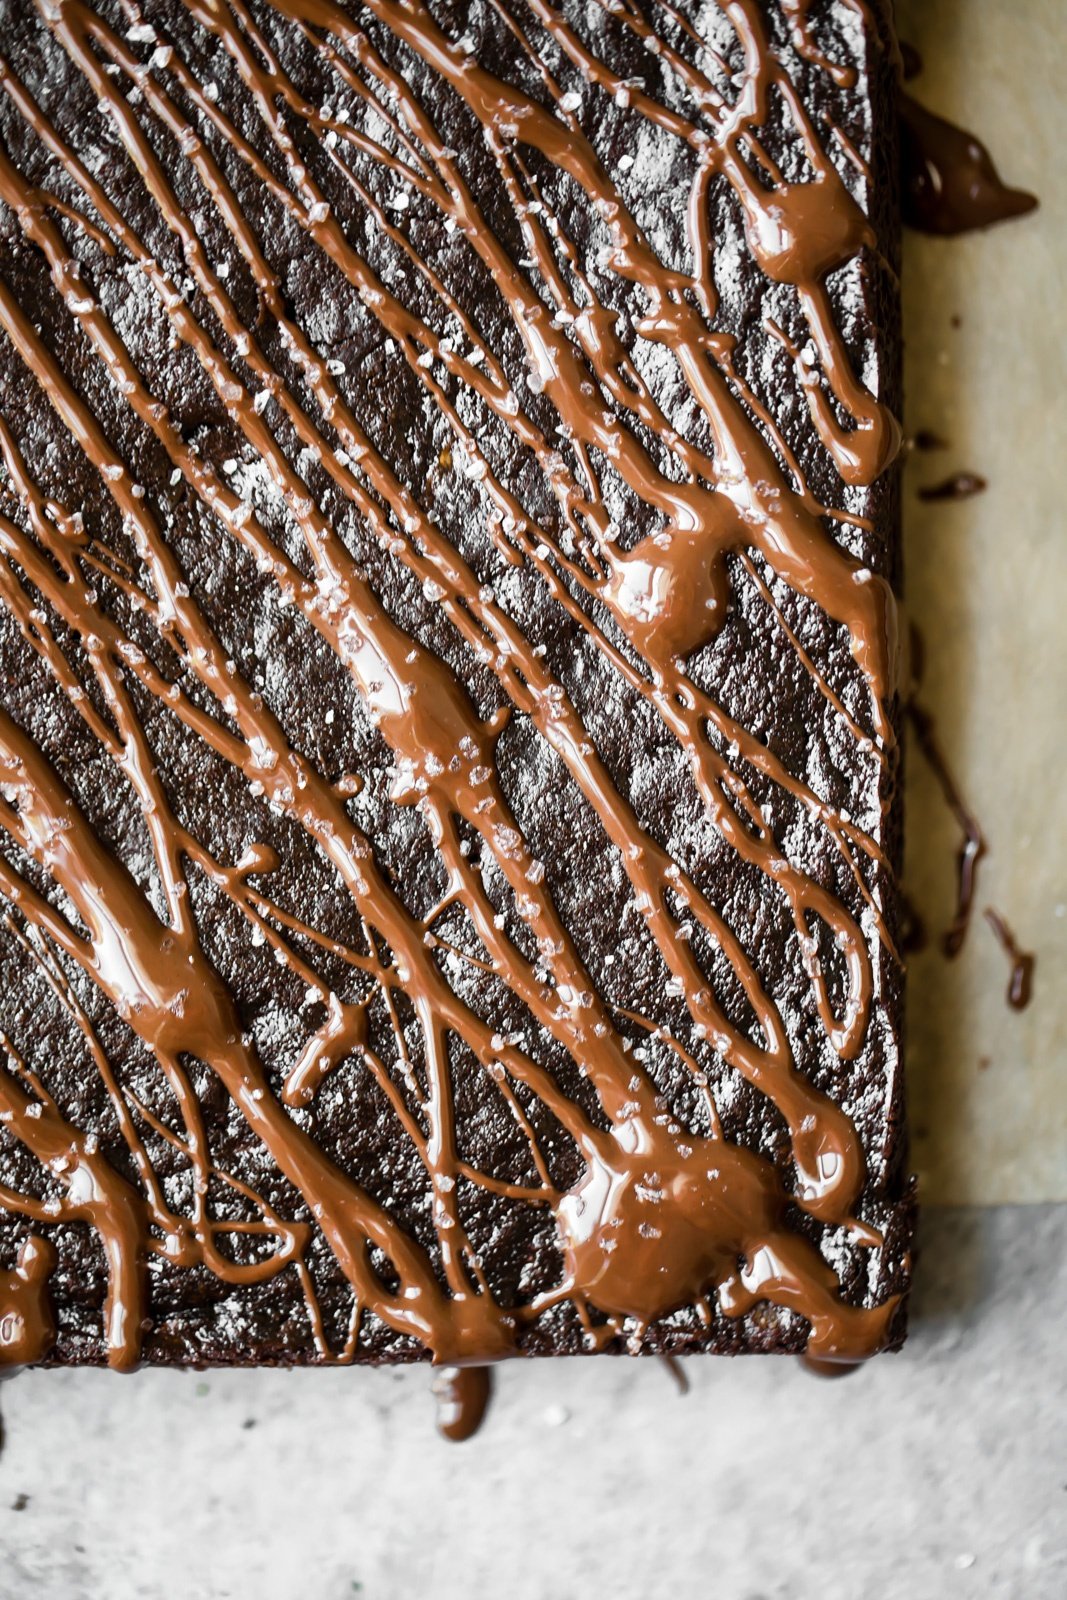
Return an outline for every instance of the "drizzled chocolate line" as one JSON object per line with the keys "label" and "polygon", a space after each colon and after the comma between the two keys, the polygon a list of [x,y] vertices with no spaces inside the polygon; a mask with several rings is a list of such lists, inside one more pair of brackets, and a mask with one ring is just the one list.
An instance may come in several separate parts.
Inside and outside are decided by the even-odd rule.
{"label": "drizzled chocolate line", "polygon": [[1023,1010],[1028,1006],[1032,997],[1034,971],[1036,959],[1032,952],[1024,950],[1020,947],[1012,930],[1002,915],[991,907],[986,907],[983,914],[997,941],[1008,958],[1010,965],[1010,974],[1007,992],[1008,1003],[1014,1010]]}
{"label": "drizzled chocolate line", "polygon": [[23,1365],[41,1361],[55,1340],[55,1327],[48,1287],[48,1279],[55,1265],[56,1255],[54,1247],[46,1238],[31,1235],[22,1245],[16,1269],[0,1274],[0,1362],[6,1365]]}
{"label": "drizzled chocolate line", "polygon": [[[533,0],[528,11],[584,81],[688,148],[696,167],[686,216],[692,275],[666,267],[593,148],[571,103],[512,15],[506,24],[535,61],[545,102],[492,74],[419,5],[370,0],[365,13],[448,86],[479,123],[528,256],[516,267],[413,89],[348,11],[322,0],[270,7],[386,125],[393,145],[305,101],[254,16],[235,0],[187,0],[184,9],[230,58],[267,142],[267,154],[199,79],[177,40],[130,8],[131,44],[82,0],[40,0],[39,14],[95,96],[199,292],[199,315],[104,185],[2,59],[0,87],[80,200],[75,207],[30,182],[0,147],[0,193],[95,358],[216,529],[253,560],[346,672],[395,761],[391,802],[418,808],[447,883],[429,916],[413,916],[347,809],[359,779],[332,783],[293,747],[275,713],[234,664],[186,580],[161,521],[70,376],[0,281],[0,327],[123,519],[143,569],[138,577],[37,486],[7,417],[0,445],[25,521],[0,519],[1,595],[42,664],[131,787],[144,813],[166,909],[154,906],[14,718],[0,712],[0,828],[63,891],[56,905],[3,860],[0,884],[43,962],[81,969],[151,1052],[173,1095],[183,1132],[165,1129],[93,1053],[145,1192],[120,1178],[36,1086],[1,1077],[6,1128],[59,1182],[58,1210],[11,1191],[1,1203],[20,1216],[88,1221],[108,1253],[108,1357],[126,1367],[140,1354],[148,1256],[205,1266],[230,1285],[299,1271],[320,1356],[330,1358],[306,1260],[310,1225],[287,1221],[251,1192],[272,1251],[248,1268],[221,1253],[208,1207],[209,1136],[186,1063],[204,1062],[310,1211],[354,1294],[350,1358],[366,1311],[445,1361],[492,1360],[521,1346],[522,1329],[558,1301],[571,1300],[595,1345],[688,1305],[737,1317],[765,1298],[808,1319],[813,1353],[850,1360],[883,1344],[896,1300],[865,1311],[841,1299],[837,1273],[786,1220],[788,1202],[876,1250],[882,1235],[855,1215],[866,1167],[852,1121],[799,1071],[786,1026],[737,930],[638,819],[559,678],[360,425],[332,371],[288,309],[263,238],[214,148],[188,120],[183,100],[350,286],[445,418],[484,498],[488,540],[512,566],[532,575],[680,747],[709,824],[789,905],[823,1032],[842,1062],[860,1051],[891,940],[866,871],[885,868],[879,831],[833,809],[697,685],[688,663],[724,624],[738,557],[859,753],[884,777],[892,751],[896,620],[889,586],[837,544],[795,458],[735,366],[731,341],[717,329],[707,199],[713,179],[733,189],[755,266],[794,298],[811,336],[803,351],[769,324],[792,358],[815,432],[845,485],[870,486],[899,447],[898,425],[855,373],[824,280],[874,248],[874,237],[770,43],[762,7],[739,0],[724,7],[744,63],[734,97],[715,51],[697,67],[633,7],[606,8],[611,21],[667,54],[694,107],[686,117],[620,78],[561,14]],[[616,1007],[593,979],[506,797],[496,755],[509,718],[524,717],[597,815],[701,1048],[691,1053],[656,1018]],[[284,934],[325,938],[283,914],[256,884],[277,864],[256,842],[229,868],[174,818],[127,681],[152,697],[315,845],[359,915],[366,948],[333,948],[366,985],[358,1000],[343,1000]],[[295,556],[186,440],[89,283],[62,226],[138,272],[284,504],[300,544]],[[190,916],[186,864],[193,864],[315,992],[328,1013],[277,1093]],[[353,1052],[361,1055],[430,1181],[436,1258],[316,1145],[294,1114]],[[435,209],[487,271],[524,352],[528,391],[553,409],[565,450],[549,439],[439,275],[345,157],[370,156]],[[284,439],[292,438],[494,678],[506,702],[485,721],[455,671],[395,616],[320,506]],[[498,1306],[463,1224],[459,1178],[555,1212],[564,1266],[558,1286],[520,1306]],[[637,334],[674,361],[712,443],[707,448],[669,423],[635,363],[530,158],[565,176],[605,231],[601,268],[644,296]],[[460,1160],[455,1125],[455,1040],[506,1098],[529,1145],[540,1186],[507,1183]],[[149,133],[149,115],[209,198],[315,406],[284,379],[208,254]],[[579,1066],[597,1099],[595,1117],[571,1098],[522,1035],[500,1036],[449,981],[441,950],[505,983],[538,1032]],[[789,857],[739,769],[741,763],[788,794],[841,853],[871,926]],[[723,1137],[707,1066],[712,1053],[769,1098],[787,1126],[795,1179]],[[436,310],[422,315],[388,286],[297,150],[295,121],[364,215],[404,254]],[[848,708],[821,679],[775,595],[804,595],[848,631],[869,704]],[[566,534],[546,532],[503,479],[449,379],[539,467]],[[703,1127],[674,1122],[619,1017],[661,1042],[704,1093]],[[516,1083],[547,1106],[578,1150],[583,1174],[566,1194],[555,1189]],[[196,1176],[191,1214],[175,1215],[155,1185],[137,1118],[185,1155]],[[773,102],[785,108],[810,176],[787,182],[760,144]],[[182,669],[170,677],[124,631],[101,594],[124,593]],[[733,1022],[698,954],[694,932],[721,954],[750,1006],[754,1027]],[[607,469],[655,516],[656,530],[627,545],[611,519]],[[371,1048],[367,1012],[378,996],[392,1017],[402,1081]],[[507,887],[528,942],[507,927],[469,850],[472,837]],[[846,976],[844,1009],[834,1005],[819,953],[820,927],[836,942]],[[56,623],[80,639],[107,716],[65,658]],[[464,908],[479,954],[449,944],[439,918],[453,903]],[[413,1063],[397,1007],[413,1011],[422,1048]],[[469,353],[436,330],[437,313],[458,323]],[[804,6],[789,8],[794,40],[808,39]],[[42,1310],[30,1345],[48,1344]]]}
{"label": "drizzled chocolate line", "polygon": [[966,804],[962,792],[942,749],[933,713],[912,695],[906,706],[906,715],[915,734],[917,744],[940,788],[946,804],[958,825],[961,837],[957,857],[956,907],[942,938],[943,952],[950,958],[959,954],[970,927],[976,894],[978,865],[987,852],[987,844],[978,819]]}
{"label": "drizzled chocolate line", "polygon": [[[942,937],[942,952],[950,959],[958,955],[970,930],[977,894],[979,865],[988,852],[986,837],[978,819],[964,800],[962,789],[943,749],[933,713],[917,699],[914,689],[905,705],[905,715],[914,732],[917,746],[938,784],[947,807],[960,828],[961,837],[956,860],[956,909]],[[985,907],[982,914],[1011,965],[1006,997],[1009,1005],[1016,1010],[1026,1009],[1032,997],[1035,956],[1020,946],[1005,918],[994,907]],[[904,943],[905,954],[916,953],[926,945],[926,930],[917,912],[905,896],[905,915],[909,925]],[[911,670],[916,687],[922,682],[924,649],[923,638],[913,624],[910,637]]]}

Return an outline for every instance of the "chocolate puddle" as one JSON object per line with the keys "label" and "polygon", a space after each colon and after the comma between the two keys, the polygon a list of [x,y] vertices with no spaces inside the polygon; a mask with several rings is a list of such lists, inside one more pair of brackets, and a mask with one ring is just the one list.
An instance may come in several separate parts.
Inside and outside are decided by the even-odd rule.
{"label": "chocolate puddle", "polygon": [[952,236],[987,227],[1032,212],[1039,205],[1035,195],[1003,184],[987,148],[976,136],[926,108],[904,91],[900,103],[903,213],[905,224],[918,231],[938,236]]}

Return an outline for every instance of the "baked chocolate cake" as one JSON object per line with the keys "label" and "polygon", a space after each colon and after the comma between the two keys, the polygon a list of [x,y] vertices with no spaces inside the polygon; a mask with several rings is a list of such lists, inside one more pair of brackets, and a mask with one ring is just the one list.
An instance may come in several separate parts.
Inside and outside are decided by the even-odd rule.
{"label": "baked chocolate cake", "polygon": [[912,1216],[902,1128],[896,621],[899,352],[894,44],[888,15],[866,0],[563,0],[0,0],[0,1360],[63,1363],[487,1362],[516,1353],[781,1351],[849,1361],[901,1342]]}

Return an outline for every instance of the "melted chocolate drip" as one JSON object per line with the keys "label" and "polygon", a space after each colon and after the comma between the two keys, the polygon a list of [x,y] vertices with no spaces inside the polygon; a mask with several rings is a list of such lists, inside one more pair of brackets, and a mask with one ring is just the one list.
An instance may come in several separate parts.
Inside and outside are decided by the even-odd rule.
{"label": "melted chocolate drip", "polygon": [[901,95],[901,153],[903,168],[904,222],[920,232],[945,236],[961,234],[1029,213],[1039,204],[1035,196],[1002,183],[987,149],[976,136],[930,111],[906,93]]}
{"label": "melted chocolate drip", "polygon": [[437,1403],[437,1427],[442,1436],[454,1442],[461,1442],[471,1437],[480,1428],[490,1401],[492,1392],[492,1370],[484,1365],[445,1369],[434,1378],[432,1387]]}
{"label": "melted chocolate drip", "polygon": [[912,697],[905,708],[908,720],[915,733],[917,744],[939,784],[946,803],[959,825],[962,837],[957,858],[957,881],[956,910],[941,940],[944,953],[951,958],[959,953],[968,932],[973,912],[978,866],[987,849],[984,835],[976,818],[964,802],[960,788],[943,753],[937,734],[934,714]]}
{"label": "melted chocolate drip", "polygon": [[966,499],[985,491],[987,487],[987,480],[979,475],[968,471],[961,471],[951,475],[937,484],[921,486],[918,490],[918,495],[921,500],[930,502],[937,501]]}
{"label": "melted chocolate drip", "polygon": [[931,452],[943,450],[949,448],[949,441],[934,431],[927,429],[919,429],[914,438],[915,449],[925,452]]}
{"label": "melted chocolate drip", "polygon": [[1011,963],[1011,968],[1007,994],[1008,1004],[1015,1010],[1024,1010],[1032,1000],[1034,968],[1037,960],[1033,953],[1023,950],[1019,945],[1010,927],[1000,913],[990,906],[984,909],[984,917]]}
{"label": "melted chocolate drip", "polygon": [[47,1284],[56,1263],[56,1253],[51,1241],[31,1234],[22,1246],[16,1268],[12,1271],[0,1273],[0,1368],[33,1364],[40,1361],[49,1351],[55,1339],[55,1326]]}
{"label": "melted chocolate drip", "polygon": [[[855,1059],[870,1030],[876,968],[893,950],[863,867],[885,867],[878,831],[834,809],[695,683],[687,661],[725,625],[732,571],[744,570],[843,727],[878,772],[889,770],[897,664],[890,585],[839,545],[779,431],[743,382],[718,331],[708,199],[713,182],[733,192],[754,268],[792,297],[807,336],[802,349],[773,327],[841,489],[870,487],[899,450],[899,425],[859,377],[825,279],[873,250],[875,238],[767,36],[763,7],[743,0],[728,7],[745,69],[711,80],[633,8],[617,24],[664,56],[693,103],[689,118],[617,74],[548,0],[529,0],[532,17],[589,87],[676,141],[694,167],[686,224],[692,273],[666,266],[550,71],[521,41],[543,100],[496,76],[419,2],[367,1],[388,51],[332,0],[275,0],[270,22],[305,42],[352,102],[368,99],[390,131],[384,141],[306,99],[243,4],[184,0],[242,88],[240,116],[197,73],[192,50],[144,23],[124,37],[83,0],[39,0],[39,16],[89,86],[155,212],[151,231],[107,187],[2,57],[0,87],[78,205],[39,188],[0,146],[0,199],[47,270],[84,346],[216,537],[255,565],[343,671],[392,757],[390,803],[418,808],[448,887],[427,917],[414,915],[350,811],[365,775],[332,780],[291,742],[269,699],[229,656],[155,506],[75,379],[1,280],[0,327],[134,544],[137,570],[38,485],[11,416],[0,421],[0,447],[21,516],[0,516],[2,601],[101,751],[124,775],[142,813],[160,892],[151,900],[14,714],[0,710],[0,827],[17,850],[0,861],[0,890],[18,913],[18,934],[84,1038],[129,1154],[122,1173],[49,1097],[8,1044],[0,1111],[18,1145],[57,1178],[52,1201],[5,1189],[3,1206],[33,1221],[93,1227],[108,1261],[104,1334],[112,1366],[135,1366],[146,1327],[150,1257],[240,1286],[298,1272],[320,1360],[352,1360],[365,1313],[457,1370],[442,1380],[448,1436],[473,1432],[489,1394],[486,1362],[514,1353],[538,1316],[569,1299],[592,1347],[625,1337],[638,1349],[649,1323],[687,1306],[737,1319],[765,1300],[807,1319],[813,1356],[850,1362],[885,1345],[897,1300],[858,1308],[814,1245],[788,1222],[792,1206],[874,1249],[883,1236],[855,1215],[866,1167],[856,1128],[832,1096],[799,1072],[788,1029],[740,935],[639,818],[544,656],[366,432],[272,272],[257,211],[240,203],[235,165],[351,291],[452,436],[484,498],[487,539],[506,566],[536,579],[681,752],[711,829],[789,907],[818,1025],[842,1064]],[[625,1015],[673,1056],[702,1108],[696,1128],[674,1120],[567,926],[506,794],[496,750],[510,719],[532,729],[597,817],[701,1048],[693,1056],[653,1016]],[[359,949],[329,938],[268,898],[277,855],[256,839],[228,866],[179,822],[153,759],[144,702],[170,714],[327,861],[366,935]],[[122,259],[207,381],[290,522],[291,543],[273,538],[257,498],[240,494],[178,426],[69,241]],[[188,908],[190,865],[303,983],[324,1013],[279,1087],[272,1080]],[[321,1148],[302,1119],[342,1061],[357,1056],[427,1176],[432,1249]],[[376,191],[335,153],[351,144],[416,193],[496,286],[537,407],[517,398],[502,360]],[[563,175],[608,240],[599,269],[643,302],[638,333],[675,363],[709,445],[682,435],[661,412],[536,175],[542,166]],[[517,1306],[497,1303],[464,1224],[463,1184],[554,1214],[563,1269],[558,1285]],[[483,718],[460,674],[395,617],[310,490],[305,461],[494,678],[502,709]],[[457,1136],[452,1045],[504,1095],[529,1148],[534,1180],[509,1182],[464,1161]],[[397,45],[447,87],[479,129],[525,253],[517,267],[408,75],[391,64]],[[201,1062],[315,1222],[291,1221],[266,1197],[215,1168],[189,1063]],[[833,843],[877,933],[869,938],[843,900],[790,858],[736,769],[741,762],[784,792]],[[150,1054],[180,1110],[176,1131],[119,1082],[65,969],[92,983]],[[771,589],[774,583],[812,601],[850,637],[873,733],[820,676]],[[711,1052],[781,1114],[793,1171],[724,1138],[708,1074]],[[37,1360],[48,1349],[50,1244],[35,1236],[6,1284],[12,1360]],[[399,299],[296,151],[290,127],[331,160],[355,214],[389,241],[420,293]],[[529,514],[468,418],[476,405],[540,473],[563,536]],[[448,952],[506,985],[537,1031],[500,1035],[448,976]],[[254,282],[261,316],[243,316],[227,270],[209,259],[184,196],[194,179],[226,225],[233,260]],[[331,1346],[307,1264],[316,1227],[354,1300],[342,1350]],[[578,1152],[582,1175],[560,1193],[525,1108],[536,1100]],[[786,182],[759,144],[772,107],[784,107],[812,177]],[[650,514],[655,531],[621,544],[598,461]],[[694,932],[720,955],[755,1024],[732,1017],[693,947]],[[147,1152],[150,1138],[190,1170],[193,1198],[187,1211],[170,1200]],[[510,897],[535,958],[506,927],[469,850],[471,837]],[[156,633],[167,670],[137,646],[101,589],[121,595]],[[306,952],[325,949],[366,983],[361,997],[342,999]],[[391,1016],[403,1085],[371,1047],[370,1005]],[[451,946],[437,920],[453,904],[466,910],[480,953]],[[254,1215],[236,1225],[211,1211],[212,1183],[238,1190]],[[595,1112],[542,1063],[545,1051],[580,1065]],[[836,996],[818,959],[815,923],[829,930],[845,974]],[[264,326],[275,327],[301,379],[289,382],[267,352]],[[79,638],[95,688],[86,696],[59,641]],[[265,1248],[238,1265],[220,1240],[242,1232]],[[804,4],[792,4],[790,25],[815,61]],[[155,238],[180,251],[188,281],[179,287]],[[411,1064],[401,1002],[421,1033],[421,1061]],[[648,436],[674,453],[666,471]]]}
{"label": "melted chocolate drip", "polygon": [[824,1361],[804,1353],[799,1359],[803,1369],[813,1376],[823,1379],[835,1379],[848,1376],[857,1370],[858,1363],[849,1363]]}
{"label": "melted chocolate drip", "polygon": [[682,1364],[678,1358],[669,1354],[662,1354],[660,1359],[670,1375],[677,1388],[679,1394],[684,1397],[690,1392],[690,1385],[688,1376]]}

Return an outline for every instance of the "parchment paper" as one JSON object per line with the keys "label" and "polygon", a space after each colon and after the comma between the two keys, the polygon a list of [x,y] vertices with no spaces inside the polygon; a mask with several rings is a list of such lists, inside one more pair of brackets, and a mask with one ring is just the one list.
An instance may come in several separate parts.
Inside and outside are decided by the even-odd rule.
{"label": "parchment paper", "polygon": [[[1062,0],[899,0],[900,33],[921,52],[925,69],[910,87],[921,101],[977,132],[990,147],[1005,180],[1038,193],[1037,214],[958,241],[908,237],[905,250],[906,418],[909,429],[932,428],[952,441],[948,451],[913,454],[905,473],[906,605],[927,643],[924,700],[937,713],[943,744],[989,840],[990,854],[980,868],[977,916],[961,955],[949,964],[935,946],[952,908],[955,831],[931,778],[914,752],[910,754],[907,887],[932,933],[931,947],[911,962],[909,1012],[913,1157],[927,1202],[996,1203],[1067,1199],[1067,752],[1063,738],[1067,696],[1067,338],[1067,100],[1062,96]],[[1037,952],[1035,995],[1029,1010],[1013,1013],[1004,1002],[1008,965],[979,913],[990,902],[1005,914],[1023,945]],[[975,469],[990,481],[987,493],[962,502],[923,504],[915,491],[959,468]]]}

